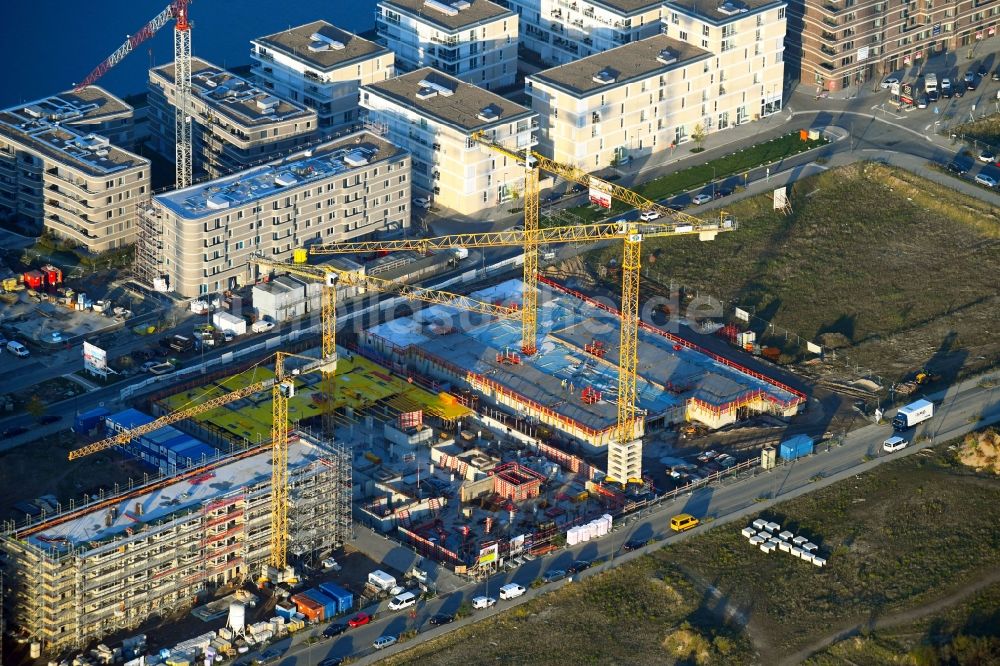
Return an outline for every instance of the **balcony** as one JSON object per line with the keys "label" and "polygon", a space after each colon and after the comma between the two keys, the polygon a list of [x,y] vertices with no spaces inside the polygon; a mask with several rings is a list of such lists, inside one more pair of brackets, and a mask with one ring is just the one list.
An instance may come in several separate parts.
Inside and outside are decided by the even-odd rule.
{"label": "balcony", "polygon": [[822,22],[826,25],[831,27],[838,28],[840,23],[835,19],[827,17],[823,17]]}
{"label": "balcony", "polygon": [[825,54],[831,56],[836,56],[838,51],[824,44],[820,46],[820,51]]}
{"label": "balcony", "polygon": [[820,34],[821,39],[828,42],[832,43],[836,43],[837,39],[836,35],[831,33],[824,30]]}
{"label": "balcony", "polygon": [[256,50],[255,48],[251,48],[251,55],[260,59],[269,61],[273,62],[274,60],[273,56],[268,53]]}

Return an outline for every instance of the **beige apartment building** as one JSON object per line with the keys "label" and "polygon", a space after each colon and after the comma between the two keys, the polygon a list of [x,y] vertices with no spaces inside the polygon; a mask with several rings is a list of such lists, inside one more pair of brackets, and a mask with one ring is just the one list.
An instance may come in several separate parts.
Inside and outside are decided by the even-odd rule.
{"label": "beige apartment building", "polygon": [[394,75],[395,54],[385,47],[341,29],[323,20],[319,20],[251,41],[251,71],[254,79],[264,88],[281,98],[302,104],[316,111],[320,130],[324,135],[353,126],[359,121],[359,86],[388,79]]}
{"label": "beige apartment building", "polygon": [[488,90],[496,90],[514,85],[517,71],[519,23],[517,15],[511,10],[486,0],[380,0],[375,23],[379,40],[396,54],[398,70],[409,71],[429,66]]}
{"label": "beige apartment building", "polygon": [[785,67],[784,51],[787,23],[785,0],[726,0],[722,3],[709,0],[667,0],[664,4],[664,34],[711,52],[714,58],[709,64],[709,86],[703,98],[702,124],[708,133],[769,116],[781,110]]}
{"label": "beige apartment building", "polygon": [[484,132],[492,139],[510,148],[522,150],[535,145],[534,131],[537,127],[537,114],[496,94],[430,68],[423,68],[387,81],[362,87],[362,107],[366,109],[369,121],[387,129],[389,139],[412,153],[414,189],[433,198],[436,205],[448,208],[460,214],[474,214],[519,197],[524,187],[524,167],[478,144],[472,137],[477,132]]}
{"label": "beige apartment building", "polygon": [[550,65],[561,65],[660,33],[660,23],[663,13],[663,0],[496,0],[500,4],[518,13],[520,25],[521,46],[534,54],[534,58]]}
{"label": "beige apartment building", "polygon": [[930,57],[948,51],[963,49],[963,55],[980,41],[995,36],[1000,25],[1000,5],[987,0],[962,0],[954,2],[935,2],[928,0],[893,2],[885,0],[796,0],[789,3],[789,18],[792,24],[788,42],[789,59],[804,84],[814,84],[820,90],[837,91],[862,84],[908,67],[921,65]]}
{"label": "beige apartment building", "polygon": [[134,224],[136,203],[149,196],[150,165],[148,160],[118,147],[118,143],[131,146],[133,139],[133,108],[96,85],[77,91],[71,91],[0,111],[0,213],[28,222],[27,231],[37,232],[43,228],[57,237],[71,241],[94,254],[134,243],[136,232]]}
{"label": "beige apartment building", "polygon": [[[290,153],[317,139],[318,118],[315,111],[299,104],[282,99],[255,86],[250,82],[201,59],[192,58],[192,93],[190,98],[193,141],[193,164],[195,173],[217,178]],[[174,64],[169,63],[149,71],[149,122],[151,137],[150,146],[172,162],[175,154],[174,103],[175,99]]]}
{"label": "beige apartment building", "polygon": [[358,240],[400,233],[410,225],[410,154],[382,138],[367,132],[360,132],[266,165],[156,196],[140,212],[140,234],[136,257],[143,280],[150,284],[188,298],[254,283],[260,271],[248,261],[258,252],[273,260],[291,259],[293,250],[313,243]]}

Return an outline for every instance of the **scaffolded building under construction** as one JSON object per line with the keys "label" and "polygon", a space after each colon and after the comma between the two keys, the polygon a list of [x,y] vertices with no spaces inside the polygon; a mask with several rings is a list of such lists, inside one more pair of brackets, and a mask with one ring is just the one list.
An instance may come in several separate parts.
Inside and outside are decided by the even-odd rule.
{"label": "scaffolded building under construction", "polygon": [[[256,578],[267,561],[271,526],[271,451],[266,447],[253,447],[234,455],[97,500],[76,509],[5,530],[0,541],[7,558],[8,584],[13,583],[14,593],[7,596],[13,621],[40,643],[45,654],[76,647],[119,629],[137,626],[153,613],[161,614],[189,603],[201,592],[248,577]],[[296,432],[289,447],[289,557],[321,555],[351,539],[351,457],[341,448]]]}

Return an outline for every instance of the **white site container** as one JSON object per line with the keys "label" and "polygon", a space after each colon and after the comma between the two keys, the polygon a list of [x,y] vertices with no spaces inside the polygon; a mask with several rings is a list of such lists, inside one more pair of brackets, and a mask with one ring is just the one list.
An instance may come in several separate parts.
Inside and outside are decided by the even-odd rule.
{"label": "white site container", "polygon": [[601,516],[601,520],[605,522],[607,530],[610,531],[613,526],[613,517],[609,514],[605,514]]}
{"label": "white site container", "polygon": [[765,553],[769,554],[774,551],[776,547],[774,543],[770,541],[767,541],[759,545],[760,550]]}
{"label": "white site container", "polygon": [[793,538],[792,543],[796,546],[800,547],[809,541],[806,537],[800,535]]}
{"label": "white site container", "polygon": [[784,530],[777,535],[782,540],[787,541],[793,538],[794,534],[788,530]]}
{"label": "white site container", "polygon": [[786,553],[790,553],[792,545],[786,541],[779,541],[778,546],[779,550]]}
{"label": "white site container", "polygon": [[797,558],[801,558],[801,557],[804,552],[802,549],[796,546],[793,546],[790,551],[791,555]]}
{"label": "white site container", "polygon": [[766,539],[759,535],[755,535],[749,538],[749,542],[751,546],[758,546],[766,541]]}
{"label": "white site container", "polygon": [[809,552],[814,553],[818,550],[818,546],[810,542],[806,542],[806,543],[802,545],[803,550],[805,550]]}
{"label": "white site container", "polygon": [[594,521],[595,529],[597,533],[597,536],[604,536],[608,533],[609,529],[607,523],[602,519]]}
{"label": "white site container", "polygon": [[568,530],[566,534],[567,541],[567,545],[575,545],[579,543],[579,539],[578,528],[574,527]]}
{"label": "white site container", "polygon": [[755,530],[760,531],[764,530],[767,524],[768,524],[766,520],[762,519],[757,519],[753,521],[752,526]]}
{"label": "white site container", "polygon": [[758,532],[751,527],[746,527],[741,531],[742,537],[749,538],[753,536]]}
{"label": "white site container", "polygon": [[818,556],[813,556],[813,564],[818,567],[824,567],[828,561],[826,559]]}
{"label": "white site container", "polygon": [[802,560],[812,563],[814,558],[813,554],[806,551],[802,551],[801,556],[800,556]]}
{"label": "white site container", "polygon": [[779,524],[774,522],[769,522],[765,525],[765,529],[773,534],[775,534],[779,532],[781,528]]}

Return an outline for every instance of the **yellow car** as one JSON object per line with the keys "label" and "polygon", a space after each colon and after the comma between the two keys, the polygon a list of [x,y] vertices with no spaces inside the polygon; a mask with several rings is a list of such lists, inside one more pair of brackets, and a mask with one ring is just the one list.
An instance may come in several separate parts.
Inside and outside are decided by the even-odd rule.
{"label": "yellow car", "polygon": [[670,523],[671,529],[677,532],[685,531],[693,528],[700,524],[700,520],[692,515],[684,513],[686,514],[679,514],[671,518]]}

